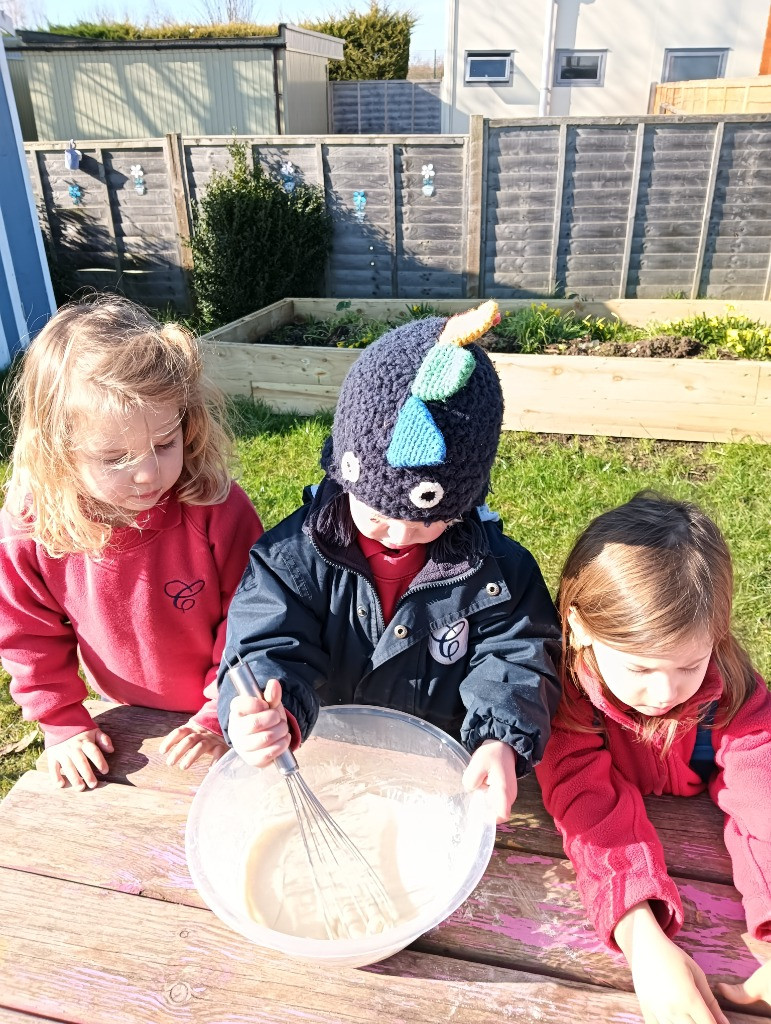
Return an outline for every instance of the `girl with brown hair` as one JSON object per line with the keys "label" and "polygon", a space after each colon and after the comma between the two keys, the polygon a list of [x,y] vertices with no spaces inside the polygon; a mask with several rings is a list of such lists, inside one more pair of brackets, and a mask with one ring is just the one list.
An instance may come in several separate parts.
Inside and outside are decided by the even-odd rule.
{"label": "girl with brown hair", "polygon": [[[645,811],[643,797],[654,794],[694,795],[706,789],[725,814],[725,841],[732,860],[735,884],[741,891],[750,934],[771,941],[771,816],[768,809],[771,757],[771,696],[731,630],[733,580],[730,554],[718,527],[694,505],[643,492],[624,505],[596,517],[578,539],[563,569],[557,601],[563,624],[563,696],[538,775],[547,809],[553,815],[576,873],[583,901],[600,938],[626,955],[646,1024],[682,1021],[697,1024],[727,1023],[699,966],[671,941],[683,923],[682,902],[665,865],[662,847]],[[723,994],[737,1003],[771,998],[771,963],[742,985],[720,987]]]}

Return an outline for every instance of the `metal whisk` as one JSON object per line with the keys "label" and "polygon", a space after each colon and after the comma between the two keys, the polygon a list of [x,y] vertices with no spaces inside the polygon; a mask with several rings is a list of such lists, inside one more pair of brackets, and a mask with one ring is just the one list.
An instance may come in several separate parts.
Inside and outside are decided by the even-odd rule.
{"label": "metal whisk", "polygon": [[[396,913],[393,903],[380,878],[348,835],[327,811],[303,778],[293,753],[289,749],[276,758],[274,763],[286,781],[296,816],[305,853],[324,919],[324,924],[329,939],[356,938],[381,932],[396,923]],[[239,657],[235,666],[228,659],[229,676],[237,692],[250,696],[262,695],[265,689],[258,681],[249,664]]]}

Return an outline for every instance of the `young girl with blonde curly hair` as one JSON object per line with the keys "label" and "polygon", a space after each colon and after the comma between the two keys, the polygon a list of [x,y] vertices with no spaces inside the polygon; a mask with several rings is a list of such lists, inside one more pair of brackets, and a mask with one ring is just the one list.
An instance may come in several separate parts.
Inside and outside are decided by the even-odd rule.
{"label": "young girl with blonde curly hair", "polygon": [[[689,797],[706,790],[725,815],[724,837],[752,937],[771,942],[771,816],[767,805],[771,772],[771,695],[731,630],[733,579],[731,557],[718,527],[695,505],[645,492],[590,522],[569,555],[561,577],[558,605],[563,625],[563,697],[538,775],[546,805],[562,834],[588,914],[603,942],[625,953],[646,1024],[728,1024],[699,966],[672,941],[683,923],[683,902],[665,864],[662,846],[645,810],[643,796],[667,794]],[[722,994],[736,1003],[771,1002],[771,961],[742,985],[720,985]]]}
{"label": "young girl with blonde curly hair", "polygon": [[263,530],[248,496],[232,481],[228,467],[229,439],[221,418],[221,399],[204,383],[201,353],[193,336],[175,324],[161,326],[139,307],[118,297],[63,307],[29,346],[12,392],[16,437],[5,506],[0,513],[0,654],[11,679],[11,694],[27,719],[38,721],[45,735],[50,771],[57,784],[82,790],[98,783],[94,770],[105,773],[112,742],[83,706],[87,691],[78,669],[92,688],[111,701],[191,713],[189,721],[165,737],[161,748],[169,763],[187,768],[204,753],[216,758],[226,749],[217,719],[214,682],[223,647],[227,609],[246,564],[251,545]]}

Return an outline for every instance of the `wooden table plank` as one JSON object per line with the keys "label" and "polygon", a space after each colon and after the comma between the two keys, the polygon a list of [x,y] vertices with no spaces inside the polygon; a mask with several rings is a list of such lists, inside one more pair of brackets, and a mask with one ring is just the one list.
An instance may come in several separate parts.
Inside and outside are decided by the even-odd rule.
{"label": "wooden table plank", "polygon": [[[155,791],[193,793],[205,776],[208,766],[207,761],[195,764],[186,772],[168,768],[157,750],[161,739],[188,716],[145,708],[135,708],[98,701],[86,701],[86,707],[108,733],[114,733],[116,752],[108,757],[109,771],[105,779]],[[722,815],[706,794],[689,800],[687,814],[683,813],[683,800],[671,797],[652,798],[646,802],[650,818],[660,835],[671,874],[730,884],[732,877],[730,861],[722,841],[716,842],[716,836],[722,836]],[[520,782],[520,792],[510,823],[499,828],[496,844],[505,848],[564,857],[561,840],[550,817],[545,811],[535,775]],[[47,771],[47,761],[44,753],[37,763],[38,770]]]}
{"label": "wooden table plank", "polygon": [[[232,932],[209,912],[54,879],[0,869],[0,918],[4,923],[0,946],[1,1002],[13,1009],[62,1021],[103,1024],[168,1024],[169,1020],[205,1024],[284,1024],[288,1018],[300,1018],[309,1024],[408,1024],[445,1024],[454,1017],[466,1024],[489,1024],[490,1019],[515,1017],[524,1024],[598,1020],[635,1024],[641,1020],[634,996],[585,986],[567,985],[526,973],[405,952],[369,969],[351,970],[307,966],[261,950]],[[757,1024],[758,1019],[736,1015],[733,1024]],[[29,914],[29,906],[49,907],[47,914]]]}
{"label": "wooden table plank", "polygon": [[191,795],[172,792],[160,793],[124,785],[100,784],[94,790],[82,792],[54,788],[46,774],[32,770],[21,777],[0,806],[0,866],[96,885],[105,888],[203,907],[187,869],[184,841],[185,826]]}
{"label": "wooden table plank", "polygon": [[[190,797],[174,793],[154,793],[126,786],[102,785],[87,793],[52,789],[41,772],[29,772],[18,782],[0,808],[0,864],[124,893],[134,893],[196,907],[204,906],[187,872],[184,850],[184,824]],[[623,958],[606,950],[589,924],[578,895],[573,869],[565,859],[497,848],[477,889],[458,911],[415,944],[424,952],[549,974],[568,980],[631,990],[630,974]],[[678,942],[718,981],[748,977],[758,962],[743,942],[744,914],[735,888],[686,878],[679,881],[687,918]]]}
{"label": "wooden table plank", "polygon": [[[36,1015],[20,1012],[0,1005],[0,1024],[51,1024],[52,1018],[48,1017],[44,1018]],[[2,999],[2,994],[0,994],[0,999]]]}
{"label": "wooden table plank", "polygon": [[[569,862],[535,854],[515,853],[496,849],[482,880],[466,902],[453,915],[413,944],[417,950],[540,972],[567,979],[631,990],[631,977],[623,955],[612,953],[602,944],[588,921],[577,890],[573,869]],[[745,918],[739,895],[731,886],[679,878],[678,885],[685,909],[685,923],[677,940],[714,981],[731,981],[749,976],[759,963],[744,939]]]}

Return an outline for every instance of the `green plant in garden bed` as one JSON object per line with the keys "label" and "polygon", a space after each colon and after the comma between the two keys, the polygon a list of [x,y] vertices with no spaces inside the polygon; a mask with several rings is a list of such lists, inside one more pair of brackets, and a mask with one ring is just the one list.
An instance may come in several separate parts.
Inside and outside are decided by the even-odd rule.
{"label": "green plant in garden bed", "polygon": [[719,358],[722,354],[744,359],[765,360],[771,358],[771,326],[735,313],[729,308],[727,313],[722,317],[698,314],[693,317],[665,324],[663,330],[675,334],[687,334],[699,340],[703,346],[703,356],[709,358]]}
{"label": "green plant in garden bed", "polygon": [[[643,487],[654,487],[674,496],[697,501],[720,523],[734,554],[737,585],[735,616],[738,631],[761,673],[771,675],[771,532],[769,528],[768,494],[771,490],[771,446],[748,444],[709,444],[504,433],[494,469],[490,504],[501,513],[507,532],[533,551],[553,593],[562,562],[577,533],[596,513],[622,502]],[[319,450],[331,427],[331,417],[278,414],[247,400],[236,400],[231,405],[240,466],[239,477],[268,529],[300,504],[304,484],[320,480]],[[8,694],[8,676],[1,676],[0,681],[0,749],[29,734],[33,726],[22,721]],[[25,750],[0,757],[0,795],[5,794],[22,772],[31,769],[42,748],[38,740]]]}
{"label": "green plant in garden bed", "polygon": [[[489,352],[539,354],[537,353],[619,355],[673,358],[685,357],[771,359],[771,326],[731,312],[719,317],[700,315],[668,323],[653,323],[644,328],[625,323],[617,317],[581,316],[574,310],[533,303],[528,307],[512,311],[503,310],[501,319],[481,343]],[[413,319],[442,314],[431,304],[407,305],[402,313],[385,320],[373,320],[351,309],[351,301],[338,302],[336,315],[320,320],[312,319],[282,327],[259,340],[264,343],[332,346],[348,348],[364,348],[387,330]]]}

